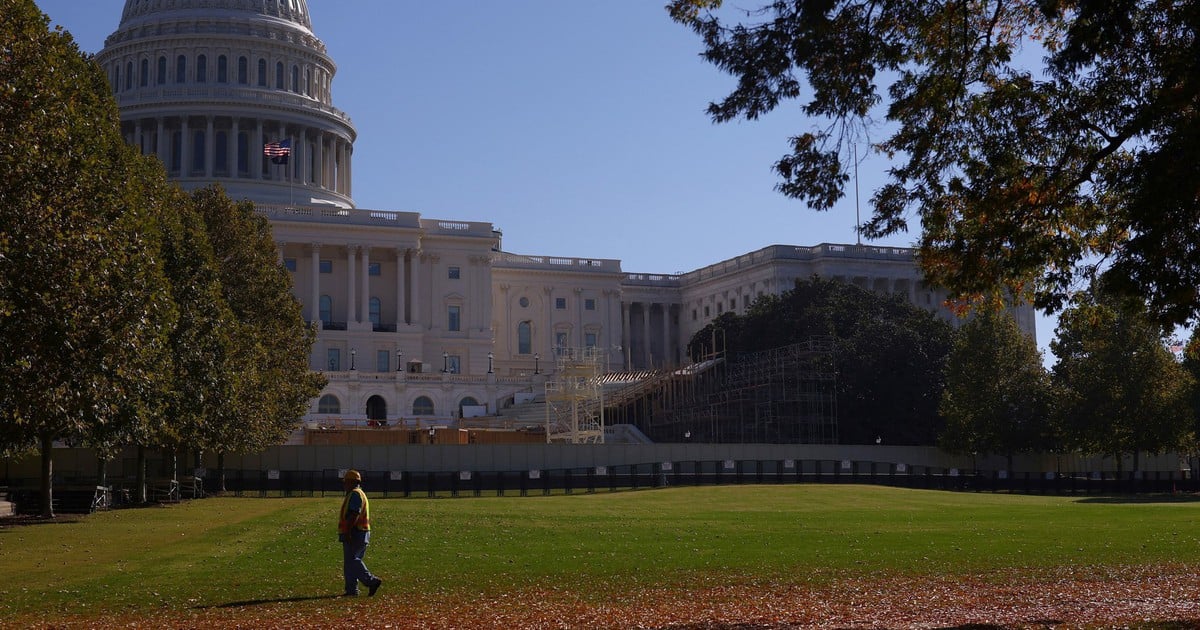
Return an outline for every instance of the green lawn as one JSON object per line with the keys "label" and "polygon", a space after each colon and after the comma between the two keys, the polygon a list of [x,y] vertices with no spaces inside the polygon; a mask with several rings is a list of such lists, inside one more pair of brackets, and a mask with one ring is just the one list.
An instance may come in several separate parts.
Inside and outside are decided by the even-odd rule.
{"label": "green lawn", "polygon": [[[802,486],[712,487],[526,498],[374,499],[372,503],[373,540],[366,561],[373,571],[385,578],[388,597],[491,597],[516,587],[578,587],[580,598],[604,598],[627,589],[658,584],[673,586],[708,580],[807,581],[866,574],[963,575],[1001,569],[1056,570],[1067,567],[1090,571],[1129,565],[1200,564],[1200,500],[1135,500],[956,493],[863,486]],[[180,610],[259,600],[302,600],[340,592],[340,548],[334,526],[340,498],[318,499],[207,499],[170,507],[112,511],[73,522],[0,528],[0,620],[112,612]]]}

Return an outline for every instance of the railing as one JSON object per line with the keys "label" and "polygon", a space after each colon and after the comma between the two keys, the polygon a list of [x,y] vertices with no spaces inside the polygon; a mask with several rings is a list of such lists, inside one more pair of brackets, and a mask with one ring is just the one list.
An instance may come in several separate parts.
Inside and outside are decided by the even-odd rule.
{"label": "railing", "polygon": [[170,102],[185,101],[190,103],[200,100],[232,100],[248,104],[270,103],[302,109],[306,112],[319,111],[340,121],[349,127],[353,126],[350,117],[343,111],[316,99],[279,90],[263,88],[218,86],[187,86],[185,87],[164,87],[144,88],[120,92],[114,95],[119,106],[146,105],[159,101]]}
{"label": "railing", "polygon": [[620,273],[620,261],[613,259],[572,258],[515,254],[507,252],[500,252],[495,259],[493,266],[498,267],[529,268],[547,269],[561,271],[584,272]]}
{"label": "railing", "polygon": [[779,245],[773,245],[733,258],[718,262],[690,272],[674,275],[664,275],[631,273],[625,274],[625,284],[660,286],[678,286],[716,277],[776,260],[791,260],[814,261],[826,258],[882,260],[892,260],[898,262],[911,262],[915,260],[916,250],[912,248],[830,244],[822,244],[810,247]]}

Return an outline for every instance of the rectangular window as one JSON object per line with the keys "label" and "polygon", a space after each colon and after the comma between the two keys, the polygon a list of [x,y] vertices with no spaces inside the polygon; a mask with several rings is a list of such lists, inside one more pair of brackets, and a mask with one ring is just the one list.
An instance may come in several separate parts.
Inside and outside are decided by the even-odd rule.
{"label": "rectangular window", "polygon": [[559,310],[566,310],[566,298],[558,297],[560,298],[555,298],[555,308]]}
{"label": "rectangular window", "polygon": [[324,274],[332,274],[332,260],[319,260],[319,273]]}
{"label": "rectangular window", "polygon": [[585,334],[585,343],[586,347],[591,348],[596,347],[597,343],[597,334],[593,332],[589,332]]}
{"label": "rectangular window", "polygon": [[459,355],[451,355],[447,357],[448,372],[454,374],[461,373],[461,360]]}
{"label": "rectangular window", "polygon": [[448,279],[460,279],[461,271],[460,267],[456,266],[449,266],[448,269]]}
{"label": "rectangular window", "polygon": [[390,372],[390,363],[391,353],[386,350],[377,350],[376,372]]}
{"label": "rectangular window", "polygon": [[564,332],[556,332],[555,338],[556,342],[556,347],[560,355],[567,346],[568,342],[568,333]]}
{"label": "rectangular window", "polygon": [[717,306],[716,311],[719,314],[723,312],[723,302],[718,302]]}
{"label": "rectangular window", "polygon": [[457,306],[448,306],[448,331],[461,331],[461,326],[460,318],[461,314],[461,307]]}
{"label": "rectangular window", "polygon": [[743,298],[743,308],[749,308],[750,304],[750,299],[749,295],[744,295]]}
{"label": "rectangular window", "polygon": [[704,308],[704,315],[706,318],[710,317],[710,307],[706,306]]}
{"label": "rectangular window", "polygon": [[698,317],[697,318],[698,314],[696,309],[692,309],[691,313],[692,317],[692,321],[696,321]]}
{"label": "rectangular window", "polygon": [[381,276],[381,263],[368,263],[368,276]]}
{"label": "rectangular window", "polygon": [[596,301],[592,298],[586,298],[584,302],[584,309],[590,311],[594,311],[596,306]]}
{"label": "rectangular window", "polygon": [[340,362],[340,350],[336,348],[331,348],[327,350],[327,371],[341,371]]}
{"label": "rectangular window", "polygon": [[290,272],[297,272],[297,260],[294,258],[284,258],[284,264],[285,268]]}

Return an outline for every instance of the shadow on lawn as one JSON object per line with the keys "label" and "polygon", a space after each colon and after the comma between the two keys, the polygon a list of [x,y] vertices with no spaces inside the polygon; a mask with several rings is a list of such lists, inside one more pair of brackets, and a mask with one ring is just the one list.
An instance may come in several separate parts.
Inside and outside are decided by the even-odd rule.
{"label": "shadow on lawn", "polygon": [[1191,493],[1173,494],[1135,495],[1121,496],[1101,496],[1077,499],[1075,503],[1088,504],[1159,504],[1182,503],[1193,503],[1200,502],[1200,494]]}
{"label": "shadow on lawn", "polygon": [[229,602],[220,604],[204,605],[192,607],[195,609],[211,609],[236,608],[257,606],[267,604],[287,603],[296,602],[332,599],[336,599],[340,597],[339,595],[321,595],[319,596],[301,596],[281,598],[249,600]]}

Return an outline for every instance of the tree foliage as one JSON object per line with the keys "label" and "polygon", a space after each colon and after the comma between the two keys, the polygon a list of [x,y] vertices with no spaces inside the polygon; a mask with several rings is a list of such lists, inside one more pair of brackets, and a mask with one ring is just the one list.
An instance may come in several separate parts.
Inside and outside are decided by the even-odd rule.
{"label": "tree foliage", "polygon": [[1063,313],[1051,348],[1058,360],[1052,372],[1062,397],[1059,406],[1062,431],[1070,446],[1083,452],[1115,456],[1141,452],[1162,452],[1187,446],[1193,439],[1194,416],[1190,404],[1195,382],[1165,347],[1163,330],[1149,316],[1139,302],[1114,296],[1097,287],[1094,291],[1081,295],[1074,306]]}
{"label": "tree foliage", "polygon": [[43,512],[50,516],[50,448],[54,440],[84,438],[93,429],[128,423],[155,401],[155,392],[161,391],[160,369],[166,357],[165,334],[174,317],[157,254],[160,235],[153,214],[144,203],[144,190],[126,177],[144,167],[146,162],[122,141],[116,111],[103,73],[80,52],[68,34],[49,30],[47,19],[30,0],[0,0],[0,133],[0,402],[0,438],[10,444],[39,443],[43,453]]}
{"label": "tree foliage", "polygon": [[947,425],[938,442],[948,452],[963,453],[1000,454],[1010,457],[1015,453],[1044,450],[1053,447],[1052,424],[1053,389],[1035,341],[1019,329],[1015,321],[1009,313],[985,311],[978,314],[959,329],[946,369],[946,385],[939,407]]}
{"label": "tree foliage", "polygon": [[1200,205],[1195,202],[1200,179],[1200,38],[1200,2],[1035,0],[928,1],[888,0],[775,0],[747,12],[721,6],[721,0],[670,0],[670,16],[702,37],[704,58],[737,80],[734,90],[707,108],[714,121],[752,120],[794,100],[804,114],[829,125],[796,133],[788,153],[775,164],[782,193],[827,210],[844,194],[850,143],[872,140],[873,131],[887,130],[871,147],[893,162],[885,182],[873,193],[873,214],[862,233],[875,238],[905,231],[913,215],[921,221],[920,260],[928,279],[966,300],[1000,302],[1012,296],[1034,297],[1039,306],[1056,311],[1097,267],[1111,267],[1111,289],[1142,297],[1160,323],[1183,323],[1195,317],[1200,298]]}
{"label": "tree foliage", "polygon": [[764,296],[753,303],[745,315],[724,313],[692,337],[688,350],[693,357],[703,356],[711,347],[712,339],[724,340],[728,355],[765,350],[808,340],[815,336],[830,336],[836,340],[834,362],[837,375],[837,404],[840,443],[874,443],[877,438],[888,444],[933,444],[942,427],[937,408],[944,382],[943,368],[952,343],[953,328],[928,311],[907,303],[901,296],[875,294],[852,285],[813,277],[780,296]]}

